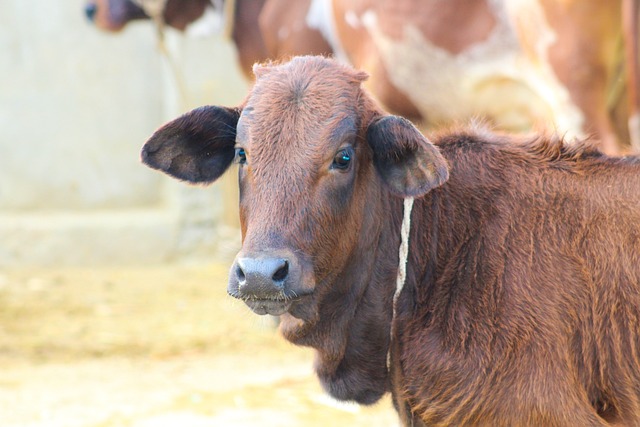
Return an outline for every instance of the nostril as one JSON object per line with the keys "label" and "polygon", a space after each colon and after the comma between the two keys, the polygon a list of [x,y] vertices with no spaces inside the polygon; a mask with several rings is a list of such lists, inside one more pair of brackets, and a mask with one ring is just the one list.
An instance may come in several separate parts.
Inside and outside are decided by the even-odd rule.
{"label": "nostril", "polygon": [[241,282],[245,281],[245,274],[241,267],[239,266],[237,266],[236,271],[236,275],[239,281]]}
{"label": "nostril", "polygon": [[93,21],[97,12],[97,5],[93,3],[92,3],[85,5],[85,14],[87,18],[91,21]]}
{"label": "nostril", "polygon": [[285,260],[282,267],[281,267],[273,274],[272,278],[275,282],[279,282],[284,280],[287,276],[289,271],[289,265],[287,261]]}

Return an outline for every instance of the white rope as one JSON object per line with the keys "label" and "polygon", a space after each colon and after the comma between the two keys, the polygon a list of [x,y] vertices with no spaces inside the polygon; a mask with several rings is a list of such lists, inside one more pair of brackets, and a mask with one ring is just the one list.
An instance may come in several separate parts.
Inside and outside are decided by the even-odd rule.
{"label": "white rope", "polygon": [[158,49],[163,56],[170,70],[179,95],[180,103],[180,108],[182,112],[186,111],[189,107],[189,102],[186,81],[182,72],[179,66],[175,60],[165,42],[164,37],[160,35],[158,39],[158,43],[157,45]]}
{"label": "white rope", "polygon": [[393,302],[394,318],[395,318],[396,303],[400,293],[404,286],[406,279],[406,266],[408,258],[409,238],[411,219],[411,214],[414,202],[414,198],[409,197],[404,199],[404,212],[401,230],[401,243],[399,249],[399,261],[396,285],[396,290],[394,294]]}
{"label": "white rope", "polygon": [[164,19],[164,13],[166,6],[168,0],[132,0],[133,3],[139,6],[154,23],[156,27],[157,43],[157,47],[161,54],[165,59],[173,77],[180,99],[180,111],[186,111],[189,107],[187,87],[184,77],[177,63],[166,45],[164,32],[166,23]]}
{"label": "white rope", "polygon": [[392,316],[390,330],[390,336],[389,347],[387,355],[387,369],[390,370],[391,344],[393,340],[393,332],[397,309],[397,301],[406,281],[406,268],[408,259],[409,241],[411,222],[411,215],[414,202],[414,198],[409,197],[404,199],[403,217],[401,229],[401,241],[399,249],[399,261],[396,282],[396,287],[393,298],[392,307]]}

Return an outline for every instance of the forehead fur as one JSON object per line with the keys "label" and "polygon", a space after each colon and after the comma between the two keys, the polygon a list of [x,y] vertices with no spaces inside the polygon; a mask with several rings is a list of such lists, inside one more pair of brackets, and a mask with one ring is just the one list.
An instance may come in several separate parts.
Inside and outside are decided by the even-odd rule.
{"label": "forehead fur", "polygon": [[306,56],[295,58],[287,63],[275,65],[262,65],[254,67],[257,79],[249,97],[243,115],[248,119],[247,123],[253,143],[252,147],[254,156],[266,151],[272,154],[286,148],[296,147],[312,156],[319,156],[325,152],[317,150],[319,144],[332,143],[327,137],[347,116],[357,122],[357,111],[361,94],[360,84],[367,78],[366,74],[323,57]]}
{"label": "forehead fur", "polygon": [[366,75],[329,59],[309,56],[295,58],[286,64],[255,67],[257,79],[247,101],[238,126],[241,143],[247,150],[252,174],[257,186],[268,183],[281,189],[283,193],[293,194],[304,189],[303,183],[307,178],[312,179],[316,171],[322,170],[321,165],[331,160],[347,134],[354,134],[358,127],[362,91],[360,86]]}
{"label": "forehead fur", "polygon": [[366,80],[367,74],[353,69],[337,62],[323,57],[311,56],[295,57],[288,63],[272,65],[254,65],[254,72],[256,76],[256,83],[249,98],[249,102],[254,108],[266,102],[273,111],[287,112],[305,107],[310,108],[314,106],[326,109],[336,105],[355,104],[358,89],[362,81]]}
{"label": "forehead fur", "polygon": [[312,75],[321,72],[326,72],[339,74],[346,81],[352,83],[360,83],[364,81],[368,78],[368,74],[366,73],[341,64],[337,61],[320,56],[299,56],[292,59],[288,62],[282,64],[276,63],[254,64],[253,71],[258,81],[274,72],[279,72],[287,74],[303,74]]}

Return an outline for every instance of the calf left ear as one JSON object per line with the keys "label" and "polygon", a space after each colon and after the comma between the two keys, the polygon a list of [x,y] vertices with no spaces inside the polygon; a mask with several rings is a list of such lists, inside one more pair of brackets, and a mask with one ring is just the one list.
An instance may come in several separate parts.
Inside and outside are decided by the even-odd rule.
{"label": "calf left ear", "polygon": [[385,183],[394,194],[403,197],[418,197],[423,195],[447,181],[449,175],[447,163],[437,148],[422,135],[411,122],[403,118],[390,115],[381,118],[369,125],[367,132],[367,140],[374,153],[374,165]]}
{"label": "calf left ear", "polygon": [[151,168],[159,170],[179,179],[195,183],[211,183],[221,176],[230,165],[235,155],[235,141],[237,124],[240,114],[240,109],[211,106],[204,106],[191,111],[166,124],[156,131],[144,145],[141,154],[142,161]]}

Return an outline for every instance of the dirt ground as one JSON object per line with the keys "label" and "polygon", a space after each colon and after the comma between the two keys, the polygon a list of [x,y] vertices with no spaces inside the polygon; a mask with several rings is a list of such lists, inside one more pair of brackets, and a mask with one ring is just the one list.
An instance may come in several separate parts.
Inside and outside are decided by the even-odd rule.
{"label": "dirt ground", "polygon": [[109,427],[310,426],[396,426],[398,422],[388,397],[375,406],[366,408],[335,402],[323,392],[312,370],[313,351],[288,344],[274,329],[271,319],[257,316],[242,304],[225,295],[227,265],[217,264],[204,267],[172,266],[117,269],[74,269],[0,272],[0,427]]}

